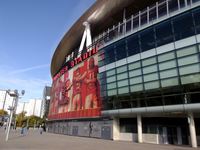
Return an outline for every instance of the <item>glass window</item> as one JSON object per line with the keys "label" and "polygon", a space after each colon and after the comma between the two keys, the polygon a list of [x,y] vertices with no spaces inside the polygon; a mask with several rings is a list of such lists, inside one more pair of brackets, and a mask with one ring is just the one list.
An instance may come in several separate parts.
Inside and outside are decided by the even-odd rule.
{"label": "glass window", "polygon": [[166,21],[160,24],[155,27],[156,35],[156,40],[157,46],[159,46],[169,43],[173,42],[173,36],[171,23],[170,21]]}
{"label": "glass window", "polygon": [[143,25],[147,23],[147,11],[143,11],[145,12],[141,12],[141,25]]}
{"label": "glass window", "polygon": [[116,82],[112,83],[107,84],[107,88],[108,90],[111,89],[116,88]]}
{"label": "glass window", "polygon": [[107,79],[103,78],[101,80],[100,78],[100,83],[101,85],[106,84],[106,80]]}
{"label": "glass window", "polygon": [[154,80],[158,80],[158,73],[151,73],[153,74],[144,75],[144,82],[153,81]]}
{"label": "glass window", "polygon": [[108,83],[116,81],[116,76],[111,76],[113,77],[109,77],[105,80],[107,80],[107,84]]}
{"label": "glass window", "polygon": [[150,8],[149,11],[149,21],[152,21],[156,19],[156,6],[154,6]]}
{"label": "glass window", "polygon": [[175,86],[179,84],[178,79],[179,78],[169,78],[171,79],[167,79],[161,80],[161,83],[162,87]]}
{"label": "glass window", "polygon": [[122,87],[124,88],[119,88],[118,90],[118,94],[122,94],[130,92],[129,91],[129,87]]}
{"label": "glass window", "polygon": [[[147,106],[162,106],[163,105],[162,102],[162,97],[157,97],[155,98],[151,98],[147,99],[147,100],[146,103],[147,101]],[[154,131],[148,131],[148,133],[156,133],[156,126]],[[148,129],[151,130],[151,129],[152,128]],[[149,125],[149,127],[150,127],[150,126]]]}
{"label": "glass window", "polygon": [[199,62],[199,56],[197,55],[193,55],[191,56],[186,57],[182,58],[179,58],[178,61],[179,66],[187,65],[190,64]]}
{"label": "glass window", "polygon": [[140,76],[138,77],[137,77],[129,79],[131,85],[134,84],[142,83],[142,77]]}
{"label": "glass window", "polygon": [[142,74],[141,69],[137,69],[129,72],[129,77],[131,77],[138,76]]}
{"label": "glass window", "polygon": [[163,2],[162,0],[161,3],[158,4],[158,16],[161,17],[167,14],[167,8],[166,1]]}
{"label": "glass window", "polygon": [[143,89],[143,85],[141,84],[136,85],[130,86],[131,93],[132,92],[142,91]]}
{"label": "glass window", "polygon": [[115,43],[116,55],[117,60],[119,60],[123,58],[126,58],[127,57],[126,52],[126,44],[124,39],[122,40],[121,40]]}
{"label": "glass window", "polygon": [[195,75],[190,75],[181,77],[181,83],[184,84],[195,83],[200,82],[200,74],[193,74]]}
{"label": "glass window", "polygon": [[117,80],[120,80],[128,78],[128,73],[126,71],[125,73],[119,74],[117,76]]}
{"label": "glass window", "polygon": [[111,90],[108,90],[107,93],[108,96],[117,95],[117,90],[115,89]]}
{"label": "glass window", "polygon": [[153,48],[155,48],[155,38],[153,28],[149,28],[145,30],[140,33],[141,48],[142,53],[143,52],[149,50]]}
{"label": "glass window", "polygon": [[129,63],[128,68],[130,70],[140,68],[141,66],[140,62],[135,62],[130,64]]}
{"label": "glass window", "polygon": [[126,32],[132,31],[131,30],[131,19],[129,19],[126,23]]}
{"label": "glass window", "polygon": [[185,7],[185,0],[179,0],[180,5],[180,9],[181,8]]}
{"label": "glass window", "polygon": [[127,86],[128,84],[128,79],[120,81],[117,82],[118,87]]}
{"label": "glass window", "polygon": [[101,67],[105,65],[105,61],[103,60],[104,61],[99,61],[98,64],[99,67]]}
{"label": "glass window", "polygon": [[153,81],[155,82],[151,82],[145,83],[145,90],[153,89],[158,88],[159,88],[159,81]]}
{"label": "glass window", "polygon": [[168,53],[162,54],[158,56],[158,62],[160,62],[173,59],[175,58],[175,53],[174,52],[170,52]]}
{"label": "glass window", "polygon": [[160,74],[160,78],[166,78],[170,77],[177,76],[177,69],[169,69],[171,70],[161,71]]}
{"label": "glass window", "polygon": [[178,10],[178,1],[176,0],[170,0],[168,1],[169,7],[169,12],[173,12],[177,10]]}
{"label": "glass window", "polygon": [[106,64],[107,64],[111,63],[115,61],[115,55],[114,46],[112,45],[105,48],[105,56]]}
{"label": "glass window", "polygon": [[148,66],[143,68],[143,74],[151,73],[152,72],[156,72],[157,70],[157,65],[151,65],[153,66]]}
{"label": "glass window", "polygon": [[195,64],[191,65],[182,67],[179,68],[180,75],[188,74],[193,73],[199,72],[200,71],[200,67],[199,64]]}
{"label": "glass window", "polygon": [[107,77],[113,75],[115,75],[115,69],[113,69],[108,71],[107,70],[106,75]]}
{"label": "glass window", "polygon": [[174,95],[172,96],[166,96],[164,97],[164,101],[165,105],[172,105],[183,104],[183,100],[181,95]]}
{"label": "glass window", "polygon": [[140,49],[139,42],[138,34],[133,34],[135,35],[132,35],[127,38],[127,42],[128,54],[129,56],[140,53]]}
{"label": "glass window", "polygon": [[190,55],[196,53],[197,53],[197,49],[196,45],[194,46],[187,47],[179,50],[177,50],[177,57],[180,57]]}
{"label": "glass window", "polygon": [[117,73],[121,73],[127,71],[127,65],[117,68]]}
{"label": "glass window", "polygon": [[138,28],[139,26],[139,15],[138,14],[134,16],[133,19],[133,30]]}
{"label": "glass window", "polygon": [[195,10],[194,10],[193,14],[195,23],[195,28],[198,35],[200,32],[200,18],[199,20],[200,16],[200,8],[199,8]]}
{"label": "glass window", "polygon": [[194,31],[194,27],[192,18],[192,14],[190,13],[186,13],[184,14],[174,18],[173,20],[174,32],[175,36],[175,40],[179,40],[193,35],[195,34]]}
{"label": "glass window", "polygon": [[142,60],[142,65],[145,66],[153,64],[157,63],[156,62],[156,57],[151,57],[153,58],[147,58],[149,59]]}
{"label": "glass window", "polygon": [[100,90],[102,91],[106,90],[106,84],[104,84],[100,86]]}
{"label": "glass window", "polygon": [[104,72],[98,74],[98,79],[101,79],[106,77],[106,73]]}
{"label": "glass window", "polygon": [[164,62],[159,64],[159,70],[163,70],[172,68],[176,67],[176,61],[175,60],[171,60],[171,61]]}
{"label": "glass window", "polygon": [[[107,92],[105,91],[100,91],[100,95],[101,97],[105,97]],[[104,100],[104,99],[103,98],[103,100]]]}

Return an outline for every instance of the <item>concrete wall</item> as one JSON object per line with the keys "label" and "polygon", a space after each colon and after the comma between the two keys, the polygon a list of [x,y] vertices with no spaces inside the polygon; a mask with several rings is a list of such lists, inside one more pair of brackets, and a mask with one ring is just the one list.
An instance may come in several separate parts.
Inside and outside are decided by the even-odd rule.
{"label": "concrete wall", "polygon": [[[158,134],[147,134],[143,133],[142,138],[143,136],[143,141],[144,143],[148,143],[159,144],[158,139]],[[120,133],[120,135],[119,140],[124,141],[130,141],[135,142],[139,141],[137,139],[137,134],[135,133]]]}
{"label": "concrete wall", "polygon": [[137,142],[137,134],[135,133],[120,133],[119,138],[119,140],[124,141],[128,141]]}
{"label": "concrete wall", "polygon": [[149,134],[145,133],[145,135],[143,132],[143,141],[144,143],[148,143],[159,144],[159,143],[158,140],[159,142],[158,138],[158,134]]}
{"label": "concrete wall", "polygon": [[49,122],[48,125],[48,132],[60,134],[64,134],[68,135],[79,136],[92,137],[99,138],[112,139],[113,132],[112,127],[112,121],[108,120],[104,121],[65,121]]}

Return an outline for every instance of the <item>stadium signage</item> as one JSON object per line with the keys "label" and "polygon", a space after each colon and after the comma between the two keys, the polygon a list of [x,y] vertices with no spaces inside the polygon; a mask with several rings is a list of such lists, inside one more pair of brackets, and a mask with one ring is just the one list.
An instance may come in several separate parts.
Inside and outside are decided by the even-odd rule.
{"label": "stadium signage", "polygon": [[55,81],[59,78],[70,69],[77,65],[78,64],[82,62],[92,56],[98,52],[97,48],[93,48],[93,49],[85,53],[71,61],[65,63],[64,67],[53,77],[53,81]]}

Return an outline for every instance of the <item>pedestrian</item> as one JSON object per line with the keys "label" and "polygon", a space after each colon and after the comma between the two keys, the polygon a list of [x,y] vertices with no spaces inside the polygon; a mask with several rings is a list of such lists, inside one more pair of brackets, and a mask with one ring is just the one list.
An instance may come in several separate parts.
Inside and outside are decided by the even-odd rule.
{"label": "pedestrian", "polygon": [[41,125],[39,127],[40,134],[44,133],[43,132],[43,129]]}

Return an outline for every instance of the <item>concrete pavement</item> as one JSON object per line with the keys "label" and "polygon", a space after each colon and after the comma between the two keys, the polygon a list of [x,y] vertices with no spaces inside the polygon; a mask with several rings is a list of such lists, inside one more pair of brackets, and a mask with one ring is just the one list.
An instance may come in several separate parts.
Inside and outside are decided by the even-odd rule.
{"label": "concrete pavement", "polygon": [[5,133],[3,129],[1,127],[0,132],[0,150],[190,150],[194,149],[188,146],[181,146],[165,145],[145,144],[141,144],[130,142],[115,141],[98,139],[81,137],[78,137],[62,135],[48,133],[44,133],[40,136],[39,130],[35,129],[37,130],[30,129],[27,135],[25,136],[21,136],[20,134],[20,130],[16,130],[16,131],[11,130],[10,135],[8,142],[5,142]]}

